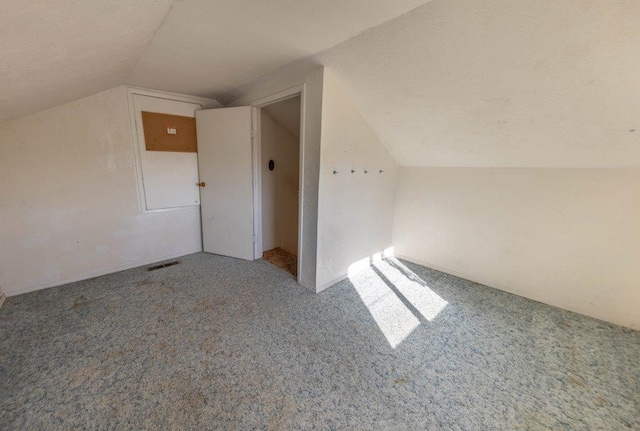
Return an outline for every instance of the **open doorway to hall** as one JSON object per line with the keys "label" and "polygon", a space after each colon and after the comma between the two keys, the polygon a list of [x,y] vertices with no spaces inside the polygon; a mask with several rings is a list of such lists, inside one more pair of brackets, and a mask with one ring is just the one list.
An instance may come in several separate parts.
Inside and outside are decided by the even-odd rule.
{"label": "open doorway to hall", "polygon": [[300,157],[301,105],[301,96],[297,95],[262,107],[260,111],[260,153],[261,175],[262,229],[262,243],[263,259],[296,276],[297,268],[299,221]]}

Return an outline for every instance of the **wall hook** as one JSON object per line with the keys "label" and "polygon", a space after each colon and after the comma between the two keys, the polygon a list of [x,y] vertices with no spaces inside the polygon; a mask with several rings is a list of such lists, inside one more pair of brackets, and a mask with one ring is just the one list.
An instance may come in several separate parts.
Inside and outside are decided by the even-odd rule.
{"label": "wall hook", "polygon": [[356,171],[352,169],[351,172],[352,174],[356,172]]}
{"label": "wall hook", "polygon": [[333,173],[334,175],[338,173],[338,171],[334,170]]}
{"label": "wall hook", "polygon": [[369,172],[366,170],[364,170],[364,173],[366,174]]}
{"label": "wall hook", "polygon": [[379,173],[383,173],[384,171],[383,170],[379,170]]}

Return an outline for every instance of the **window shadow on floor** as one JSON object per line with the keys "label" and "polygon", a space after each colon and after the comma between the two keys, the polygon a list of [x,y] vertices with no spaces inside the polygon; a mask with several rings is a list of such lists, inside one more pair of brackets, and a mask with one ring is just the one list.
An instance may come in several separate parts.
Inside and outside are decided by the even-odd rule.
{"label": "window shadow on floor", "polygon": [[349,280],[365,305],[391,347],[395,349],[419,326],[431,322],[449,304],[445,300],[428,287],[426,282],[392,257],[375,256],[358,262],[351,266],[349,270]]}

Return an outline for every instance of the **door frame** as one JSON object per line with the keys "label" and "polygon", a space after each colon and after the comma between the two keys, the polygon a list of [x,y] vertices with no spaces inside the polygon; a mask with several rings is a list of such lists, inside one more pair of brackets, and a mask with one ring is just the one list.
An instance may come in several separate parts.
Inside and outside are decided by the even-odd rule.
{"label": "door frame", "polygon": [[285,100],[295,97],[301,97],[300,118],[299,161],[298,235],[297,280],[300,284],[302,263],[304,258],[303,253],[303,220],[304,216],[303,209],[305,187],[304,186],[305,164],[305,110],[306,84],[301,84],[253,101],[249,104],[254,107],[253,114],[253,145],[252,152],[253,156],[254,188],[254,259],[259,259],[263,256],[262,225],[262,174],[261,151],[261,108]]}
{"label": "door frame", "polygon": [[143,96],[179,102],[189,103],[200,105],[200,109],[204,109],[222,107],[217,101],[201,97],[149,89],[133,86],[125,86],[127,97],[129,116],[129,123],[131,134],[131,138],[134,148],[135,170],[138,205],[140,214],[149,214],[183,210],[200,206],[200,204],[186,207],[165,208],[148,210],[146,206],[146,192],[144,187],[144,183],[142,166],[141,143],[139,139],[138,130],[138,123],[134,101],[136,96]]}

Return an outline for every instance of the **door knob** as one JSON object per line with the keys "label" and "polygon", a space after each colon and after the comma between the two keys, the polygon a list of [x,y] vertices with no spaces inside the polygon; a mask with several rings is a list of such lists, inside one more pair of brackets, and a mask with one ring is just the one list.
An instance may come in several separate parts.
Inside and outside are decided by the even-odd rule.
{"label": "door knob", "polygon": [[196,185],[200,187],[205,187],[206,185],[206,183],[204,182],[200,182]]}

